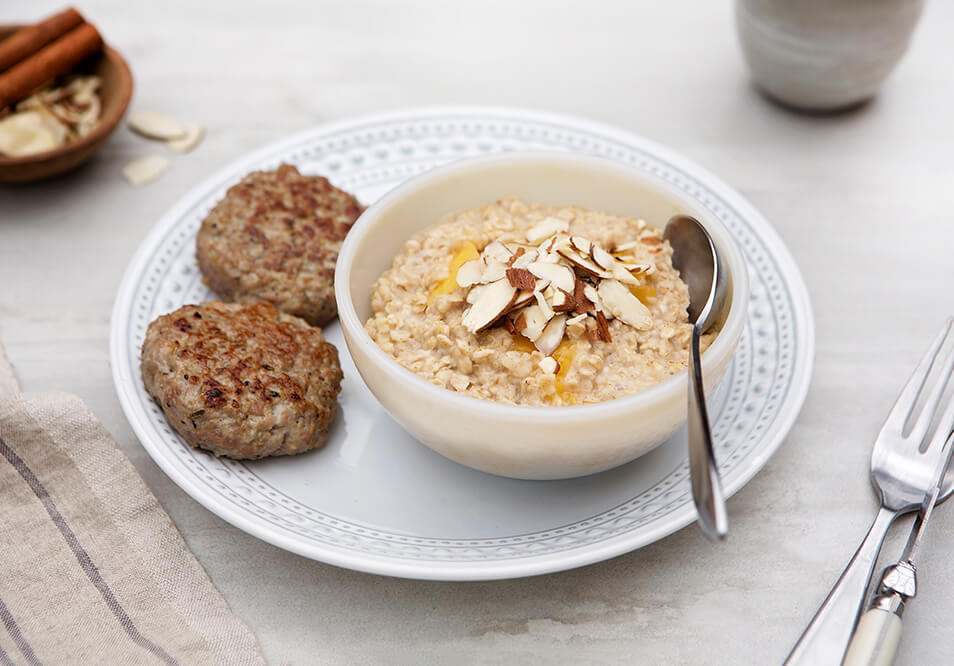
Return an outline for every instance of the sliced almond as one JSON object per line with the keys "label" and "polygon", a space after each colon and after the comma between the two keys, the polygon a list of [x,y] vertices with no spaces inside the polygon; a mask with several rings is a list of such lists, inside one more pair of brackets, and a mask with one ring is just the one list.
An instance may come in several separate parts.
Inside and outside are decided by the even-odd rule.
{"label": "sliced almond", "polygon": [[567,326],[571,326],[582,323],[587,319],[588,315],[586,314],[581,314],[569,318],[566,322]]}
{"label": "sliced almond", "polygon": [[572,270],[565,266],[557,264],[544,263],[539,261],[528,264],[527,269],[535,276],[539,278],[548,280],[554,287],[571,293],[574,289],[575,277]]}
{"label": "sliced almond", "polygon": [[546,317],[550,319],[554,317],[555,313],[553,309],[547,300],[544,296],[542,292],[534,292],[535,297],[538,305],[541,309]]}
{"label": "sliced almond", "polygon": [[584,256],[571,248],[563,248],[556,250],[560,255],[575,267],[592,276],[602,278],[611,276],[611,273],[606,272],[590,260],[588,256]]}
{"label": "sliced almond", "polygon": [[566,292],[561,290],[556,290],[551,299],[552,306],[556,309],[564,307],[570,304],[570,299]]}
{"label": "sliced almond", "polygon": [[546,356],[550,356],[557,348],[563,339],[565,331],[567,318],[566,315],[559,315],[554,317],[549,321],[541,334],[534,342],[537,349]]}
{"label": "sliced almond", "polygon": [[12,157],[24,156],[53,150],[62,144],[63,138],[53,125],[56,121],[51,121],[38,109],[13,114],[0,121],[0,153]]}
{"label": "sliced almond", "polygon": [[535,258],[535,253],[531,252],[525,252],[518,257],[513,261],[512,266],[516,268],[526,268],[529,264],[533,262]]}
{"label": "sliced almond", "polygon": [[505,278],[508,268],[507,264],[495,261],[488,261],[480,277],[479,282],[484,283],[491,283]]}
{"label": "sliced almond", "polygon": [[526,291],[534,291],[536,286],[536,278],[530,271],[524,268],[507,268],[506,275],[511,285],[519,290]]}
{"label": "sliced almond", "polygon": [[541,247],[538,251],[537,256],[535,261],[545,263],[558,264],[561,260],[560,255],[554,252],[549,252]]}
{"label": "sliced almond", "polygon": [[584,296],[591,302],[595,305],[597,310],[601,310],[601,300],[598,292],[596,288],[588,284],[584,286]]}
{"label": "sliced almond", "polygon": [[627,287],[617,280],[605,280],[600,283],[598,291],[603,307],[621,321],[639,330],[648,329],[652,324],[652,315],[648,308],[631,293]]}
{"label": "sliced almond", "polygon": [[493,241],[487,245],[481,253],[481,257],[489,264],[494,261],[505,264],[509,261],[513,253],[500,241]]}
{"label": "sliced almond", "polygon": [[185,123],[185,135],[180,138],[168,140],[167,145],[173,152],[182,153],[189,152],[196,147],[204,135],[204,131],[202,127],[193,123]]}
{"label": "sliced almond", "polygon": [[594,243],[590,247],[590,255],[593,261],[602,268],[609,271],[616,262],[615,258],[608,252],[601,247]]}
{"label": "sliced almond", "polygon": [[516,295],[517,291],[505,278],[487,285],[486,289],[482,290],[478,298],[468,310],[464,312],[461,323],[470,331],[475,334],[487,328],[509,309]]}
{"label": "sliced almond", "polygon": [[575,314],[583,314],[592,311],[595,307],[594,303],[585,296],[585,283],[581,280],[577,278],[575,285],[574,291],[572,295],[573,301],[573,307],[572,311]]}
{"label": "sliced almond", "polygon": [[636,286],[642,283],[633,273],[628,270],[620,263],[616,263],[613,267],[611,274],[611,277],[625,284],[630,284]]}
{"label": "sliced almond", "polygon": [[620,265],[635,276],[652,273],[655,268],[653,264],[645,264],[633,262],[626,262],[620,261]]}
{"label": "sliced almond", "polygon": [[469,287],[479,282],[482,275],[486,267],[485,263],[480,259],[475,259],[462,264],[458,269],[456,276],[457,284],[461,287]]}
{"label": "sliced almond", "polygon": [[530,340],[533,341],[540,337],[549,319],[541,308],[536,303],[528,306],[521,311],[521,315],[524,319],[524,325],[522,329],[518,326],[518,331]]}
{"label": "sliced almond", "polygon": [[165,156],[157,155],[150,155],[135,160],[124,167],[122,172],[124,177],[134,186],[141,186],[154,181],[169,167],[169,160]]}
{"label": "sliced almond", "polygon": [[526,252],[525,248],[521,247],[517,247],[514,252],[510,257],[505,263],[509,266],[512,267],[515,261],[525,254]]}
{"label": "sliced almond", "polygon": [[597,333],[598,339],[608,343],[613,341],[609,331],[607,320],[603,312],[599,311],[596,313]]}
{"label": "sliced almond", "polygon": [[130,113],[128,121],[130,127],[138,133],[146,137],[166,141],[185,138],[188,129],[181,123],[168,115],[159,112],[144,110],[140,110]]}
{"label": "sliced almond", "polygon": [[569,229],[569,223],[565,220],[553,217],[546,217],[528,230],[526,235],[529,242],[535,244],[559,232],[567,232]]}
{"label": "sliced almond", "polygon": [[475,285],[469,290],[465,299],[467,303],[472,304],[476,303],[480,297],[483,291],[485,291],[488,285],[481,285],[477,284],[479,285]]}
{"label": "sliced almond", "polygon": [[589,240],[578,236],[569,236],[569,245],[582,255],[589,255],[591,243]]}
{"label": "sliced almond", "polygon": [[560,368],[559,363],[555,359],[550,356],[546,356],[545,358],[540,361],[538,365],[545,373],[550,374],[556,374]]}
{"label": "sliced almond", "polygon": [[639,241],[630,241],[616,246],[613,251],[613,253],[618,255],[629,250],[636,248],[640,244]]}
{"label": "sliced almond", "polygon": [[535,296],[534,292],[528,291],[519,291],[510,309],[512,312],[530,304],[535,300]]}

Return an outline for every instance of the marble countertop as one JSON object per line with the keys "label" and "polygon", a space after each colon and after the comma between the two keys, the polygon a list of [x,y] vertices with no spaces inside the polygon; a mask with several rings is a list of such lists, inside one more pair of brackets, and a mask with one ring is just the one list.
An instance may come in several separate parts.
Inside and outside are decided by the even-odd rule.
{"label": "marble countertop", "polygon": [[[123,165],[151,148],[123,127],[85,168],[52,182],[0,189],[0,334],[25,390],[63,389],[80,395],[107,426],[157,496],[233,609],[252,626],[270,663],[513,663],[768,664],[781,662],[867,530],[877,505],[866,475],[872,440],[905,379],[943,319],[954,311],[954,239],[953,80],[949,31],[954,12],[951,3],[929,3],[908,54],[873,102],[849,114],[802,116],[769,104],[751,87],[736,39],[731,3],[606,2],[590,5],[544,2],[437,3],[423,0],[292,3],[130,3],[90,0],[79,7],[129,61],[137,83],[132,107],[157,109],[204,124],[209,134],[196,152],[174,158],[170,170],[147,188],[133,189],[119,175]],[[755,204],[783,237],[805,276],[816,319],[817,352],[811,390],[794,428],[770,463],[728,503],[732,534],[724,544],[711,544],[694,525],[636,552],[578,570],[526,579],[477,583],[422,582],[372,576],[317,563],[277,549],[223,522],[176,487],[142,450],[120,410],[108,367],[108,326],[113,297],[130,256],[159,216],[201,178],[256,147],[300,129],[363,113],[436,103],[477,103],[520,106],[574,114],[613,124],[668,145],[719,175]],[[953,652],[954,510],[944,506],[936,512],[922,551],[919,594],[908,610],[897,664],[945,663]],[[4,21],[31,21],[58,8],[58,2],[14,0],[3,6]],[[899,554],[903,536],[900,529],[890,535],[885,554]]]}

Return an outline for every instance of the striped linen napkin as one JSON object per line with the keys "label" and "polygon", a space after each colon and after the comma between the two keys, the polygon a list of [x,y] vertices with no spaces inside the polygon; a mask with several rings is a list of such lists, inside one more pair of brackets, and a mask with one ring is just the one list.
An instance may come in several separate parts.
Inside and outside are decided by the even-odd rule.
{"label": "striped linen napkin", "polygon": [[79,398],[65,393],[21,394],[11,367],[0,344],[0,563],[0,664],[265,664],[255,637],[247,625],[234,615],[147,486],[107,432]]}

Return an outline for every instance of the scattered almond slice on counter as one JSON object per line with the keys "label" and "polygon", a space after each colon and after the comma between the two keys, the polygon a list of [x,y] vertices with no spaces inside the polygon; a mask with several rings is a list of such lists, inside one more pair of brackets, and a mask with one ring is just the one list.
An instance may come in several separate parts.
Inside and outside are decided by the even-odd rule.
{"label": "scattered almond slice on counter", "polygon": [[[148,110],[138,110],[129,114],[127,122],[131,129],[145,138],[163,141],[170,150],[177,153],[187,153],[194,149],[205,135],[202,127],[193,123],[184,123],[164,113]],[[130,183],[140,186],[154,181],[170,164],[169,159],[151,156],[133,162],[123,169],[123,174]],[[455,283],[442,293],[447,293],[455,287]]]}
{"label": "scattered almond slice on counter", "polygon": [[169,166],[169,159],[160,155],[150,155],[138,159],[126,165],[123,169],[123,176],[133,185],[138,187],[155,181]]}
{"label": "scattered almond slice on counter", "polygon": [[187,123],[185,126],[185,133],[181,138],[171,139],[166,141],[167,146],[174,152],[181,153],[189,152],[196,147],[201,140],[204,134],[203,128],[197,124]]}
{"label": "scattered almond slice on counter", "polygon": [[129,116],[128,123],[131,129],[148,138],[166,141],[186,138],[187,133],[187,127],[170,116],[159,112],[146,110],[133,111]]}

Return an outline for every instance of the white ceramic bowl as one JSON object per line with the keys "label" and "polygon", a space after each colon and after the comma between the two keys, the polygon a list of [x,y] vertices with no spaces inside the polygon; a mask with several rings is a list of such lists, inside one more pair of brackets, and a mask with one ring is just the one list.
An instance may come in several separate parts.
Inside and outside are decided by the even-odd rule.
{"label": "white ceramic bowl", "polygon": [[448,214],[481,205],[508,195],[550,205],[576,205],[621,215],[641,217],[659,228],[675,213],[690,213],[704,223],[727,265],[730,286],[723,312],[722,330],[702,358],[707,387],[712,390],[728,366],[742,332],[748,298],[747,270],[740,251],[723,225],[707,217],[694,200],[661,179],[608,160],[569,153],[510,153],[456,162],[421,175],[395,188],[367,209],[349,233],[337,260],[335,286],[340,322],[349,351],[364,381],[390,415],[418,440],[452,460],[477,469],[504,476],[531,479],[559,479],[595,473],[624,463],[644,454],[673,434],[686,421],[687,377],[684,372],[642,392],[603,403],[564,407],[529,407],[498,404],[440,388],[406,370],[379,348],[362,327],[371,314],[370,297],[373,282],[388,268],[409,237],[437,223]]}

